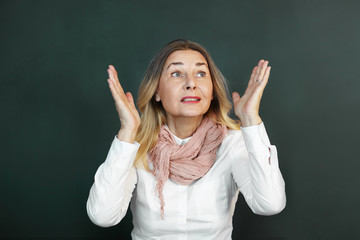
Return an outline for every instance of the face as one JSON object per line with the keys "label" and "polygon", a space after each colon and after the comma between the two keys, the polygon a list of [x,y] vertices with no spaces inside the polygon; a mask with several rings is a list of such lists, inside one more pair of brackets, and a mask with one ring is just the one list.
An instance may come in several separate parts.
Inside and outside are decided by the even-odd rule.
{"label": "face", "polygon": [[201,117],[208,111],[213,95],[213,86],[207,62],[200,52],[192,50],[178,50],[169,55],[165,63],[160,79],[158,88],[155,97],[156,101],[161,101],[162,105],[166,112],[167,118],[190,117]]}

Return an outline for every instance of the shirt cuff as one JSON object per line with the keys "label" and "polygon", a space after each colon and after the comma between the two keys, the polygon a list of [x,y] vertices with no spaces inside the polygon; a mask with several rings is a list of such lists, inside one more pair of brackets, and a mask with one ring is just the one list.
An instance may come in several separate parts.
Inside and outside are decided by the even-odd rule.
{"label": "shirt cuff", "polygon": [[125,142],[120,140],[115,136],[105,161],[108,164],[114,167],[125,169],[130,169],[133,165],[133,163],[136,157],[137,152],[140,146],[141,145],[137,142],[131,143]]}
{"label": "shirt cuff", "polygon": [[270,146],[270,142],[267,135],[265,127],[263,122],[262,122],[258,125],[257,125],[246,127],[241,127],[241,129],[244,139],[246,147],[249,153],[250,152],[258,152],[269,148]]}

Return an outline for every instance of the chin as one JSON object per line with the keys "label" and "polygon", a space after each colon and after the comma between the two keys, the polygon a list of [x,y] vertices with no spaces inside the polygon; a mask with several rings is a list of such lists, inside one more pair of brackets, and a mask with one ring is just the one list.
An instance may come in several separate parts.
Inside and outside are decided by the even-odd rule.
{"label": "chin", "polygon": [[192,117],[201,117],[205,115],[208,111],[209,108],[200,108],[194,109],[196,108],[191,109],[187,108],[188,109],[179,109],[176,111],[175,112],[167,111],[167,115],[171,115],[171,116],[180,118],[187,117],[191,118]]}
{"label": "chin", "polygon": [[178,115],[181,117],[201,117],[207,112],[200,111],[202,112],[188,112]]}

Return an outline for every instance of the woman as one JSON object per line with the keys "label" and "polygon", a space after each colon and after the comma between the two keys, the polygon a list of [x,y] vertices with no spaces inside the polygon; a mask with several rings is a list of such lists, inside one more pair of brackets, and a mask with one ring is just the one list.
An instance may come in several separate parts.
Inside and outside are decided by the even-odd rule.
{"label": "woman", "polygon": [[226,81],[207,52],[200,44],[180,39],[169,43],[160,50],[151,61],[141,85],[137,104],[141,113],[141,119],[136,109],[131,92],[125,94],[119,82],[115,68],[111,65],[108,70],[109,77],[108,82],[121,123],[121,127],[111,146],[105,162],[100,166],[95,175],[95,181],[91,189],[87,203],[87,211],[90,218],[97,225],[106,227],[118,224],[126,213],[130,202],[134,227],[132,234],[132,239],[231,239],[232,227],[232,217],[239,191],[243,194],[248,205],[255,214],[270,215],[278,213],[286,206],[285,185],[278,164],[276,148],[270,144],[264,125],[259,115],[259,107],[262,94],[268,80],[270,72],[268,61],[260,60],[257,66],[253,69],[247,89],[241,98],[237,92],[232,94],[235,113],[240,118],[241,126],[227,115],[232,107],[227,97]]}

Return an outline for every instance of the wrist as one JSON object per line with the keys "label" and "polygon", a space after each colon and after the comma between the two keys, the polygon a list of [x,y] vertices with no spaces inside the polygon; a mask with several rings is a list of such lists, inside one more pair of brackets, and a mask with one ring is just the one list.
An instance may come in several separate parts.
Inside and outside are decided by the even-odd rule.
{"label": "wrist", "polygon": [[253,117],[245,116],[243,117],[239,117],[241,122],[241,127],[247,127],[251,126],[258,125],[262,122],[262,120],[259,116]]}
{"label": "wrist", "polygon": [[131,143],[134,143],[137,131],[137,127],[136,129],[125,129],[121,128],[118,133],[117,136],[117,137],[119,140]]}

